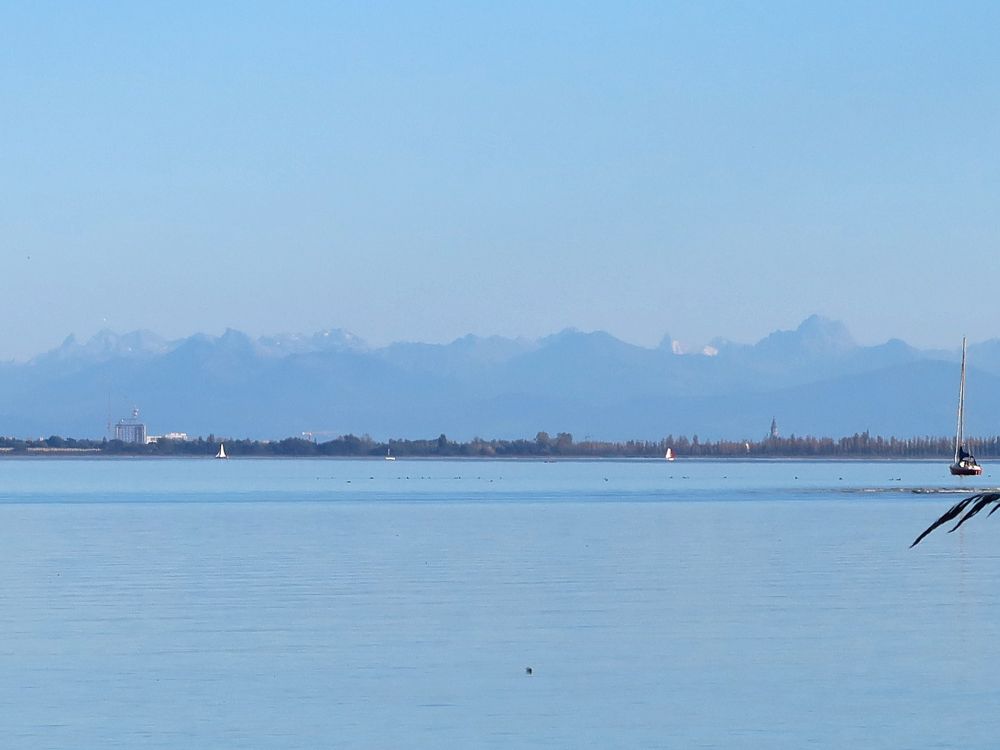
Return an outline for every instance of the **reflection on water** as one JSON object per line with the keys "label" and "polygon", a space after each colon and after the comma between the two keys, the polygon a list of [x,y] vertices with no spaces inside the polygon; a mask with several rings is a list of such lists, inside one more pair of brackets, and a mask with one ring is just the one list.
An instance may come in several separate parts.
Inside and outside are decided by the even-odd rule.
{"label": "reflection on water", "polygon": [[913,551],[908,543],[954,499],[894,490],[955,485],[937,465],[888,463],[428,462],[248,461],[2,461],[0,702],[5,747],[309,748],[320,747],[830,747],[994,747],[989,707],[1000,665],[999,525],[977,519],[952,536],[935,533]]}

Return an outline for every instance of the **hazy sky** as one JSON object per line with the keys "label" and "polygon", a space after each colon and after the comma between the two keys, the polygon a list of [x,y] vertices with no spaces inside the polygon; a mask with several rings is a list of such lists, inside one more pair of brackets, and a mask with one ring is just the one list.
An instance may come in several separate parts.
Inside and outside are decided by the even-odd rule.
{"label": "hazy sky", "polygon": [[0,289],[5,313],[0,358],[23,357],[54,346],[67,334],[145,327],[171,337],[235,327],[255,334],[345,327],[374,342],[402,339],[442,341],[467,333],[538,336],[568,326],[605,330],[636,343],[654,344],[666,333],[695,345],[717,335],[750,342],[816,312],[844,321],[863,344],[898,336],[923,347],[1000,336],[1000,11],[996,3],[608,2],[249,3],[13,2],[0,5]]}

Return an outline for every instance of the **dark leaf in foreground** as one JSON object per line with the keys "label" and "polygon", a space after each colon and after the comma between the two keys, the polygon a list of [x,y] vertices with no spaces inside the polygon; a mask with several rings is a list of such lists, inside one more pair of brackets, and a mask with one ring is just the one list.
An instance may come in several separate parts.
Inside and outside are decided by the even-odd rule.
{"label": "dark leaf in foreground", "polygon": [[1000,495],[993,493],[982,494],[980,499],[975,504],[972,509],[965,514],[947,533],[951,533],[958,529],[960,526],[980,512],[983,508],[997,499]]}
{"label": "dark leaf in foreground", "polygon": [[[995,492],[977,493],[961,500],[953,506],[918,536],[910,546],[914,547],[935,529],[961,515],[971,503],[975,503],[969,511],[950,529],[949,533],[955,530],[968,520],[977,514],[988,505],[1000,501],[1000,493]],[[997,510],[998,505],[991,510],[989,516]]]}

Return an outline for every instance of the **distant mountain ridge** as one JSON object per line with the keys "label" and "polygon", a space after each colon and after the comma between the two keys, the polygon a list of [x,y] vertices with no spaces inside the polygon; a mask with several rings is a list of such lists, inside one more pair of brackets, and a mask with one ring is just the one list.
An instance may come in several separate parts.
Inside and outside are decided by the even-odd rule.
{"label": "distant mountain ridge", "polygon": [[[838,436],[866,430],[887,435],[947,435],[953,427],[959,351],[919,350],[896,338],[876,346],[859,346],[842,323],[813,315],[792,330],[775,331],[752,345],[716,339],[702,352],[682,353],[669,335],[655,348],[635,346],[604,332],[569,329],[535,340],[468,335],[446,344],[400,342],[376,348],[344,329],[253,337],[231,329],[218,336],[199,334],[171,341],[145,330],[120,334],[104,330],[82,343],[70,335],[60,346],[25,363],[0,364],[0,433],[18,436],[102,437],[108,424],[138,406],[152,433],[175,431],[267,439],[302,434],[368,433],[381,438],[445,434],[458,439],[532,437],[537,431],[572,432],[577,439],[658,439],[667,435],[696,434],[705,439],[760,437],[775,416],[783,434]],[[1000,338],[969,346],[968,433],[993,434],[1000,423],[1000,385]]]}

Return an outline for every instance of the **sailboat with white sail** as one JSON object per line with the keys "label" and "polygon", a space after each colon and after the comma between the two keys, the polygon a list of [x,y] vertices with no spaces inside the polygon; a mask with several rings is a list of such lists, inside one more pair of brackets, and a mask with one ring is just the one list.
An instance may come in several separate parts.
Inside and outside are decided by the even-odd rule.
{"label": "sailboat with white sail", "polygon": [[951,474],[958,476],[979,476],[983,470],[974,457],[966,448],[964,441],[964,410],[966,363],[966,355],[967,341],[963,336],[961,369],[957,424],[953,462],[949,468]]}
{"label": "sailboat with white sail", "polygon": [[224,443],[220,443],[220,447],[218,452],[215,456],[216,459],[227,459],[228,457],[225,452]]}

